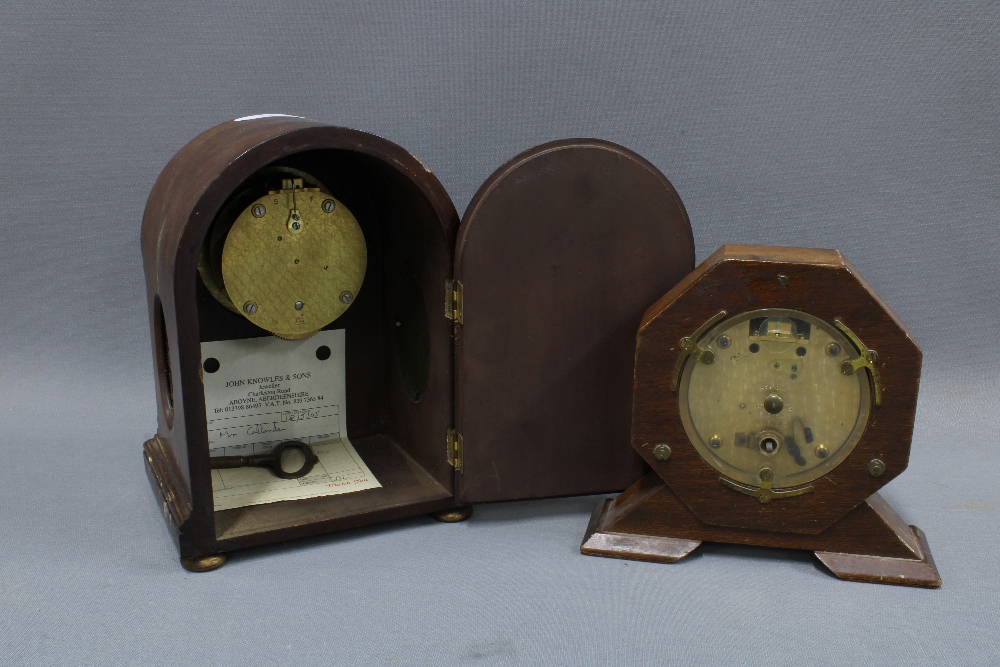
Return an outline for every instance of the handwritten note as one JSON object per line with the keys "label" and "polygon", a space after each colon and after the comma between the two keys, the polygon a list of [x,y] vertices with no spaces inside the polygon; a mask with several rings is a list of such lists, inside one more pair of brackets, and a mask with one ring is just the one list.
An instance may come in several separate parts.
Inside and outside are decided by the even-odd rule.
{"label": "handwritten note", "polygon": [[214,509],[220,510],[281,501],[347,493],[381,486],[347,438],[345,403],[345,342],[343,330],[323,331],[303,341],[287,341],[272,337],[230,341],[206,342],[201,345],[210,456],[234,456],[266,453],[282,442],[296,440],[309,444],[320,460],[309,474],[297,479],[280,479],[264,468],[245,467],[212,470]]}

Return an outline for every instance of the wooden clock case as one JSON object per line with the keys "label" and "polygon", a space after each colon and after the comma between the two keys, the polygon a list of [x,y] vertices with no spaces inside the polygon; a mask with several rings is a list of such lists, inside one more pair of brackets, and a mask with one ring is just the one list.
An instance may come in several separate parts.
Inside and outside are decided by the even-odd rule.
{"label": "wooden clock case", "polygon": [[[876,492],[907,468],[917,400],[922,354],[906,327],[838,251],[826,250],[726,244],[646,311],[638,332],[634,377],[632,444],[652,469],[615,499],[598,504],[580,550],[586,554],[668,563],[683,559],[704,541],[812,550],[835,575],[843,579],[937,588],[941,582],[922,531],[906,524]],[[720,474],[695,451],[684,430],[677,393],[671,389],[672,374],[681,352],[679,342],[723,309],[729,316],[766,307],[803,311],[830,323],[839,318],[876,354],[882,389],[881,406],[872,407],[867,427],[854,449],[840,465],[813,482],[814,493],[764,503],[720,485]],[[668,459],[659,461],[653,452],[659,442],[670,446]],[[867,468],[874,458],[884,463],[884,472],[875,476]]]}
{"label": "wooden clock case", "polygon": [[[367,133],[293,117],[254,117],[220,124],[189,142],[167,165],[152,188],[142,221],[142,243],[158,401],[158,433],[144,444],[145,469],[186,568],[199,572],[221,566],[228,551],[427,513],[452,521],[467,517],[472,503],[623,490],[646,467],[628,446],[633,338],[644,307],[694,268],[693,240],[687,215],[673,187],[654,166],[625,148],[600,140],[574,139],[542,145],[513,158],[482,184],[461,222],[443,185],[417,158],[391,142]],[[340,495],[213,511],[200,343],[263,336],[267,333],[219,304],[207,291],[197,272],[200,248],[217,214],[262,168],[288,166],[318,177],[357,216],[369,250],[365,283],[347,313],[326,328],[345,328],[348,436],[383,488]]]}

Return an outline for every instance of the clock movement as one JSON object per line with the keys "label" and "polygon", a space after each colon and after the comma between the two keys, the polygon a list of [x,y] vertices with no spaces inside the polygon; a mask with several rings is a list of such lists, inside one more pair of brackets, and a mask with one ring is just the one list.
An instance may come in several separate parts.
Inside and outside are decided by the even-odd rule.
{"label": "clock movement", "polygon": [[142,222],[142,243],[158,404],[157,432],[142,447],[147,475],[186,569],[208,571],[239,549],[423,514],[452,522],[469,516],[473,503],[624,490],[646,465],[628,443],[635,330],[646,306],[694,268],[692,234],[686,213],[673,187],[653,165],[626,148],[595,139],[567,139],[531,148],[500,167],[480,186],[461,221],[442,183],[416,158],[400,146],[371,134],[290,116],[260,115],[225,122],[192,139],[166,166],[150,192]]}
{"label": "clock movement", "polygon": [[585,554],[661,562],[676,562],[707,541],[807,549],[841,579],[937,588],[941,582],[922,531],[905,523],[876,491],[905,470],[909,458],[922,355],[906,327],[837,251],[777,247],[725,245],[646,311],[637,336],[631,444],[652,469],[618,497],[598,505],[581,548]]}

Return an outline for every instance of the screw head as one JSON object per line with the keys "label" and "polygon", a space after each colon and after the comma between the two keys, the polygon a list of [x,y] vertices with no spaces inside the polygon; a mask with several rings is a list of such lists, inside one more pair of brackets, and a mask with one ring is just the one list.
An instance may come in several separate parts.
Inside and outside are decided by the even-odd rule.
{"label": "screw head", "polygon": [[789,282],[789,278],[785,275],[777,275],[777,284],[782,287],[788,286]]}
{"label": "screw head", "polygon": [[249,314],[253,314],[257,311],[258,307],[254,302],[249,301],[244,304],[243,309],[245,313]]}
{"label": "screw head", "polygon": [[661,461],[666,461],[671,455],[671,450],[669,446],[665,444],[659,444],[654,447],[653,452],[655,458]]}
{"label": "screw head", "polygon": [[341,303],[347,304],[351,303],[353,299],[353,295],[348,291],[343,291],[340,296]]}
{"label": "screw head", "polygon": [[885,473],[886,467],[883,461],[879,459],[872,459],[868,464],[867,469],[870,476],[874,477],[878,477]]}
{"label": "screw head", "polygon": [[721,349],[725,349],[729,347],[731,343],[731,338],[727,335],[721,335],[717,340],[718,345]]}
{"label": "screw head", "polygon": [[336,205],[334,199],[325,199],[321,205],[322,210],[327,213],[332,213],[335,209]]}
{"label": "screw head", "polygon": [[291,229],[296,231],[300,229],[301,229],[301,223],[297,221],[293,221],[291,225]]}
{"label": "screw head", "polygon": [[710,439],[709,444],[713,449],[717,449],[721,447],[723,443],[721,436],[715,435]]}
{"label": "screw head", "polygon": [[846,375],[853,375],[855,371],[853,364],[850,360],[845,360],[841,365],[841,372]]}
{"label": "screw head", "polygon": [[825,444],[821,444],[816,447],[815,452],[817,458],[824,459],[829,455],[829,451]]}
{"label": "screw head", "polygon": [[706,350],[700,357],[701,362],[706,364],[710,364],[714,363],[715,359],[715,353],[711,350]]}
{"label": "screw head", "polygon": [[254,217],[259,218],[263,217],[265,215],[266,211],[265,207],[261,204],[257,204],[252,207],[251,212]]}
{"label": "screw head", "polygon": [[760,469],[759,474],[760,479],[764,482],[772,481],[773,477],[773,471],[770,467],[765,467]]}
{"label": "screw head", "polygon": [[778,394],[772,394],[767,396],[764,402],[764,409],[770,414],[775,415],[781,412],[783,408],[783,400]]}
{"label": "screw head", "polygon": [[294,308],[297,310],[301,311],[304,307],[304,303],[301,301],[296,301],[294,304]]}

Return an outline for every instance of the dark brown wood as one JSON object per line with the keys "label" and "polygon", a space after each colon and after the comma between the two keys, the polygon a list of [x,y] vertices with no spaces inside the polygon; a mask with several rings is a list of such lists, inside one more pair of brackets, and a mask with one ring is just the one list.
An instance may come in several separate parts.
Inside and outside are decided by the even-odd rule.
{"label": "dark brown wood", "polygon": [[583,554],[667,563],[682,559],[696,549],[702,541],[810,550],[838,577],[849,580],[934,588],[942,584],[922,531],[906,524],[877,493],[819,534],[783,533],[711,525],[701,521],[652,470],[616,499],[598,503],[581,547]]}
{"label": "dark brown wood", "polygon": [[[418,160],[397,145],[373,135],[297,118],[283,117],[224,123],[195,138],[172,159],[153,186],[143,218],[142,243],[157,382],[159,422],[156,438],[145,447],[149,475],[184,558],[196,558],[235,549],[454,507],[453,472],[447,460],[443,437],[453,422],[453,363],[450,321],[440,315],[444,280],[450,277],[458,214],[440,183]],[[203,387],[200,375],[200,345],[202,341],[267,335],[220,306],[205,290],[197,275],[198,254],[209,226],[230,197],[263,167],[278,165],[301,169],[325,182],[357,215],[369,247],[369,266],[364,285],[348,314],[330,328],[346,328],[348,352],[347,393],[349,437],[373,447],[367,454],[378,462],[382,453],[390,468],[381,471],[384,488],[377,492],[273,504],[218,513],[213,511]],[[427,312],[430,343],[430,371],[426,390],[420,402],[412,401],[402,386],[394,342],[397,307],[404,272],[415,275]],[[413,483],[399,482],[409,472]]]}
{"label": "dark brown wood", "polygon": [[[906,327],[837,251],[775,247],[724,245],[645,313],[638,337],[635,361],[632,445],[700,520],[713,525],[815,534],[822,532],[907,468],[921,367],[921,352]],[[784,308],[804,311],[829,323],[838,317],[878,354],[878,368],[883,388],[881,407],[873,407],[866,429],[852,453],[831,472],[813,482],[814,493],[764,504],[749,496],[721,487],[718,473],[697,452],[689,442],[680,417],[678,397],[671,389],[672,373],[679,354],[679,341],[723,309],[731,315],[760,308]],[[667,461],[656,460],[652,451],[654,443],[669,443],[673,453]],[[886,464],[885,474],[875,478],[867,473],[868,462],[876,457]],[[779,285],[777,275],[788,276],[788,286]]]}
{"label": "dark brown wood", "polygon": [[[457,519],[469,516],[463,503],[619,490],[646,468],[629,444],[633,336],[643,308],[693,267],[692,235],[685,211],[671,185],[652,165],[622,147],[592,139],[551,143],[518,156],[490,178],[473,200],[462,226],[456,261],[457,213],[440,183],[417,159],[395,144],[365,133],[298,118],[275,117],[224,123],[191,140],[166,166],[150,194],[143,220],[142,241],[159,409],[157,436],[144,445],[148,477],[185,563],[201,571],[226,551],[425,513]],[[354,213],[365,235],[369,258],[365,281],[351,308],[328,328],[345,329],[348,436],[384,487],[355,493],[218,511],[213,509],[200,353],[200,343],[268,335],[244,318],[220,306],[196,273],[200,249],[214,219],[268,167],[293,167],[318,179]],[[465,324],[453,323],[443,312],[444,284],[454,276],[465,282]],[[455,425],[465,436],[465,477],[458,488],[446,445],[446,433]],[[426,328],[426,338],[404,338],[398,323],[409,318]],[[456,417],[456,354],[465,369],[460,387],[466,418]]]}
{"label": "dark brown wood", "polygon": [[366,438],[352,439],[353,446],[383,487],[338,495],[306,499],[292,502],[279,502],[238,508],[216,512],[215,520],[216,536],[220,543],[230,543],[229,551],[237,544],[237,538],[264,532],[292,528],[304,522],[331,521],[391,508],[430,503],[452,498],[451,492],[437,482],[399,445],[383,436],[373,436]]}
{"label": "dark brown wood", "polygon": [[495,172],[482,186],[463,217],[456,254],[456,276],[464,286],[465,316],[457,335],[457,427],[464,439],[465,459],[459,494],[464,503],[622,490],[646,468],[629,446],[634,335],[645,307],[690,271],[694,264],[693,239],[687,215],[673,187],[655,167],[631,151],[610,143],[587,138],[545,144],[519,155]]}

